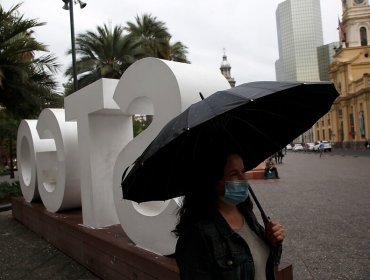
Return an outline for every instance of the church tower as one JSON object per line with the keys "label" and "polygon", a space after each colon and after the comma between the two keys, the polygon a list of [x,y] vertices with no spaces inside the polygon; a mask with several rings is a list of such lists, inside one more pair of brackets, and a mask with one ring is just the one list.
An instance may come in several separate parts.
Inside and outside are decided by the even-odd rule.
{"label": "church tower", "polygon": [[329,67],[329,75],[340,95],[335,101],[329,113],[318,122],[315,127],[315,134],[322,136],[325,135],[331,141],[335,142],[337,147],[363,149],[365,141],[370,138],[370,11],[369,0],[342,0],[343,15],[341,23],[339,20],[339,26],[341,45],[336,51],[332,63]]}
{"label": "church tower", "polygon": [[234,78],[231,77],[231,67],[228,61],[227,62],[227,57],[224,49],[223,61],[222,61],[220,69],[223,75],[228,81],[231,87],[235,87],[235,82]]}
{"label": "church tower", "polygon": [[340,34],[340,38],[342,42],[342,47],[352,47],[365,46],[370,45],[370,8],[368,0],[342,0],[343,18],[339,28]]}

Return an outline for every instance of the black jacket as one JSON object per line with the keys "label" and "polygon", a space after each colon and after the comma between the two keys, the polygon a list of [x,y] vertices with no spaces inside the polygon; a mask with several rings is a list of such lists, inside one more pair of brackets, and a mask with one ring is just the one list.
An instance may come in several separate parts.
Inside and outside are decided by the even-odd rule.
{"label": "black jacket", "polygon": [[[237,280],[241,279],[245,280],[250,279],[254,279],[254,265],[251,253],[247,243],[235,232],[230,227],[221,214],[217,212],[212,219],[204,220],[193,225],[188,229],[186,233],[180,236],[177,242],[176,249],[176,259],[180,272],[180,277],[182,280],[233,279]],[[244,216],[246,221],[252,230],[267,243],[267,241],[264,236],[264,229],[258,222],[253,212],[249,211],[246,204],[243,203],[237,206]],[[279,263],[282,251],[282,245],[275,248],[270,247],[270,253],[266,267],[266,280],[274,280],[274,266]]]}

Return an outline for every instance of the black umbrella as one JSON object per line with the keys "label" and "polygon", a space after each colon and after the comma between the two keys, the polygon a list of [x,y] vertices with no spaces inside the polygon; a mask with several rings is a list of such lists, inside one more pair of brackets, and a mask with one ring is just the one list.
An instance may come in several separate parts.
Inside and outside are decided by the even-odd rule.
{"label": "black umbrella", "polygon": [[204,150],[208,150],[212,143],[222,135],[222,139],[227,139],[227,145],[234,145],[242,155],[246,169],[250,170],[262,162],[269,156],[282,148],[313,126],[320,117],[327,113],[338,94],[333,84],[325,82],[311,83],[285,82],[252,82],[229,89],[217,92],[206,98],[192,105],[182,113],[169,122],[135,162],[128,174],[124,173],[122,183],[123,198],[138,202],[165,200],[184,195],[188,186],[194,179],[192,172],[192,168],[202,156]]}

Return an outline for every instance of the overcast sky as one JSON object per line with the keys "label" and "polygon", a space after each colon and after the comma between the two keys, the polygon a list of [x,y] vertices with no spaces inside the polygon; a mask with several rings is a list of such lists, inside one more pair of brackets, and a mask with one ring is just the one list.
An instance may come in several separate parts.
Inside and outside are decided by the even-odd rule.
{"label": "overcast sky", "polygon": [[[83,0],[88,4],[82,11],[78,5],[74,5],[74,18],[75,34],[81,33],[87,30],[96,31],[96,26],[105,24],[118,25],[125,25],[127,21],[135,22],[135,16],[150,13],[159,20],[164,22],[173,38],[171,42],[180,41],[188,47],[188,57],[192,64],[198,64],[218,69],[222,61],[223,49],[225,47],[228,60],[232,67],[231,74],[237,85],[242,83],[260,80],[275,80],[275,73],[274,64],[278,57],[277,34],[276,27],[275,12],[278,5],[283,0],[228,0],[138,0],[133,1],[113,0]],[[64,69],[71,64],[71,56],[67,56],[66,52],[71,46],[69,11],[62,9],[63,4],[62,0],[24,0],[20,10],[26,18],[37,18],[41,23],[46,21],[47,25],[36,29],[36,38],[41,42],[49,46],[49,50],[57,56]],[[324,45],[338,40],[338,18],[342,16],[341,0],[321,0],[321,7],[324,41]],[[1,5],[6,10],[20,1],[12,0],[3,0]],[[64,82],[66,81],[61,72],[59,76],[59,81]]]}

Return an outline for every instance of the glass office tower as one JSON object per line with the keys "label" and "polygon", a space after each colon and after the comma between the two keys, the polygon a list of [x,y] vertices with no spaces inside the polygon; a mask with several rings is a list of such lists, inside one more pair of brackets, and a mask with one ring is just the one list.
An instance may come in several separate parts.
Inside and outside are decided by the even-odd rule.
{"label": "glass office tower", "polygon": [[278,5],[276,12],[277,29],[279,53],[279,59],[275,62],[276,79],[279,81],[320,81],[317,53],[317,47],[323,46],[323,37],[320,4],[320,0],[286,0]]}
{"label": "glass office tower", "polygon": [[333,58],[337,49],[339,48],[339,42],[334,42],[321,46],[320,45],[317,49],[318,62],[319,70],[320,81],[330,81],[329,71],[329,67],[332,62],[333,62]]}

